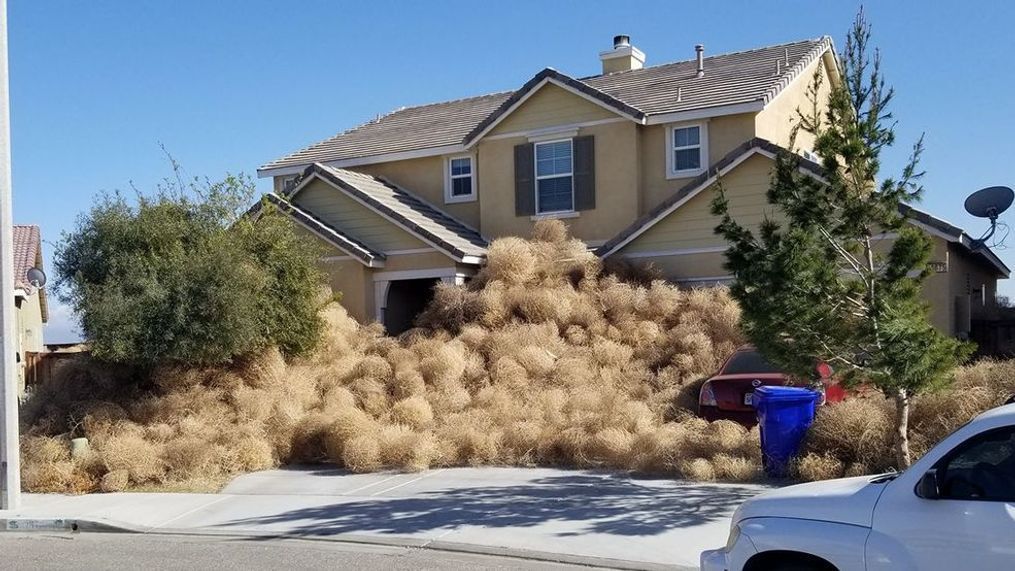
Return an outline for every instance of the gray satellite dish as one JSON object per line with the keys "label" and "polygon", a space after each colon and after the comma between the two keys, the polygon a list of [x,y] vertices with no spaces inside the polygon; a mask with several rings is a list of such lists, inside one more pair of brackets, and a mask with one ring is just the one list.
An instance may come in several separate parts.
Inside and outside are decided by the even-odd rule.
{"label": "gray satellite dish", "polygon": [[1015,199],[1015,192],[1010,188],[1003,186],[992,186],[976,191],[965,200],[964,207],[969,214],[982,218],[995,219],[1010,207]]}
{"label": "gray satellite dish", "polygon": [[45,273],[43,270],[36,267],[32,267],[26,272],[27,282],[36,288],[41,288],[46,285],[47,278]]}
{"label": "gray satellite dish", "polygon": [[990,219],[991,227],[982,237],[973,241],[972,247],[976,248],[983,247],[988,239],[992,237],[997,229],[997,217],[1009,208],[1015,199],[1015,192],[1010,188],[1003,186],[995,186],[982,189],[973,193],[965,200],[964,207],[969,214],[977,217]]}

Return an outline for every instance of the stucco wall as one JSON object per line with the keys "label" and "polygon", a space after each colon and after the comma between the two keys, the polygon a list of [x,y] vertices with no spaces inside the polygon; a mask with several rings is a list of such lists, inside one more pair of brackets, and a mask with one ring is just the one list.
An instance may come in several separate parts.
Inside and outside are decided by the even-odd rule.
{"label": "stucco wall", "polygon": [[[592,135],[595,142],[596,209],[579,212],[578,216],[564,220],[576,237],[589,241],[607,240],[629,224],[637,217],[638,159],[638,128],[634,123],[625,121],[582,127],[578,136]],[[528,236],[534,223],[530,216],[515,216],[514,164],[514,145],[529,143],[526,137],[511,137],[502,139],[482,140],[478,146],[480,185],[482,191],[480,231],[489,238],[511,235]]]}
{"label": "stucco wall", "polygon": [[979,257],[971,255],[962,247],[956,244],[949,244],[949,276],[951,294],[956,297],[961,296],[970,296],[970,306],[972,319],[988,319],[997,317],[996,290],[996,277]]}
{"label": "stucco wall", "polygon": [[[821,58],[819,58],[805,69],[796,80],[789,85],[763,110],[755,115],[756,132],[758,136],[784,147],[790,147],[790,136],[794,125],[798,123],[798,109],[809,115],[812,104],[808,94],[815,72],[819,70],[823,75],[823,80],[818,92],[817,100],[823,108],[827,103],[831,88],[831,80]],[[794,146],[795,150],[813,150],[814,137],[810,133],[799,131]]]}
{"label": "stucco wall", "polygon": [[428,252],[418,254],[396,255],[388,257],[383,268],[368,268],[358,261],[341,257],[325,257],[321,259],[320,266],[325,273],[332,290],[342,294],[341,303],[353,317],[362,323],[370,323],[376,319],[376,307],[379,300],[375,298],[375,282],[396,277],[392,272],[447,273],[461,271],[471,272],[474,268],[461,268],[447,256],[439,252]]}
{"label": "stucco wall", "polygon": [[356,260],[334,260],[322,259],[319,265],[326,275],[329,284],[335,293],[341,293],[341,303],[350,315],[362,323],[368,323],[374,320],[374,312],[373,289],[371,276],[372,270]]}
{"label": "stucco wall", "polygon": [[44,325],[43,321],[39,294],[35,293],[23,301],[17,311],[17,323],[19,339],[19,350],[36,352],[45,349],[43,330]]}
{"label": "stucco wall", "polygon": [[[667,145],[666,131],[680,123],[640,127],[640,144],[641,148],[640,175],[642,181],[639,214],[647,212],[687,184],[694,176],[669,179],[667,175],[667,158],[670,151]],[[740,114],[713,118],[706,122],[708,141],[708,160],[710,165],[715,163],[738,146],[755,136],[755,124],[753,114]]]}

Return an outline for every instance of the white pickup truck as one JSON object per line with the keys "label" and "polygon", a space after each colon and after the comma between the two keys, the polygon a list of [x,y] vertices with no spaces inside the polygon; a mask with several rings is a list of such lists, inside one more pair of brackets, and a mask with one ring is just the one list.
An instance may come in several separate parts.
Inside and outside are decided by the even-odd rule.
{"label": "white pickup truck", "polygon": [[902,473],[824,481],[786,487],[759,495],[740,506],[734,513],[729,538],[725,548],[704,552],[701,556],[702,571],[907,570],[994,570],[1015,569],[1015,403],[984,412],[943,440],[910,468]]}

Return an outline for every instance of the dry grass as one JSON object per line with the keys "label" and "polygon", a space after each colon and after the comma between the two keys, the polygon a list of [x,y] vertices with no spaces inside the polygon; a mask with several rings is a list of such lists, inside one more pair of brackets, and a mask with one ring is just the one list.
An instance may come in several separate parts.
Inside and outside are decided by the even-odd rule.
{"label": "dry grass", "polygon": [[[677,475],[698,480],[751,480],[761,472],[758,433],[729,422],[708,423],[692,415],[699,384],[742,340],[738,327],[739,309],[724,289],[682,290],[627,267],[605,273],[596,258],[558,222],[539,223],[533,240],[503,239],[491,245],[488,265],[467,286],[442,286],[414,329],[396,339],[385,336],[378,325],[360,326],[335,303],[321,311],[329,326],[317,356],[286,364],[275,350],[223,369],[164,369],[144,376],[82,359],[68,363],[24,405],[23,474],[27,490],[64,492],[212,488],[235,474],[289,463],[326,462],[359,472],[383,469],[420,470],[435,466],[502,464],[602,467]],[[821,413],[798,470],[804,479],[883,468],[888,409],[873,400],[830,407]],[[960,400],[950,393],[919,398],[913,410],[914,442],[931,442],[1012,388],[1011,363],[987,363],[961,370],[958,386],[977,391],[977,400],[955,407]],[[69,438],[88,437],[92,452],[78,459],[69,458]]]}

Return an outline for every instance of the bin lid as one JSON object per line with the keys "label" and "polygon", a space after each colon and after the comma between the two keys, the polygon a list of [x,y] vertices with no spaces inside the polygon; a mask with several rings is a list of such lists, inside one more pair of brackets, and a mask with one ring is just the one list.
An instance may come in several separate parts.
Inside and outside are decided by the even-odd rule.
{"label": "bin lid", "polygon": [[754,390],[755,400],[762,401],[805,401],[813,399],[820,399],[820,393],[816,391],[804,388],[797,387],[764,385],[758,387]]}

